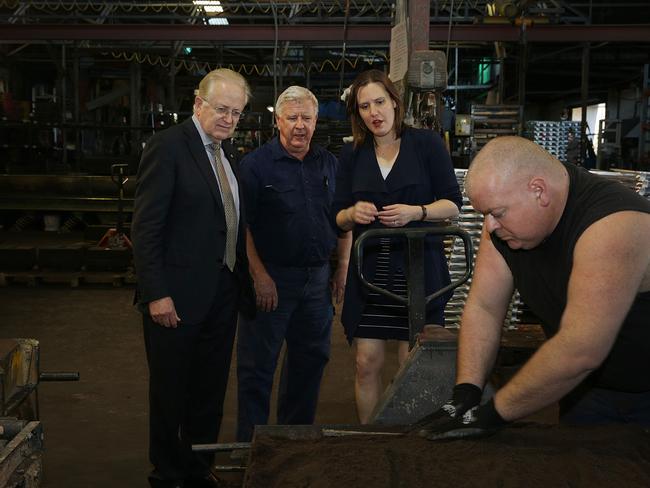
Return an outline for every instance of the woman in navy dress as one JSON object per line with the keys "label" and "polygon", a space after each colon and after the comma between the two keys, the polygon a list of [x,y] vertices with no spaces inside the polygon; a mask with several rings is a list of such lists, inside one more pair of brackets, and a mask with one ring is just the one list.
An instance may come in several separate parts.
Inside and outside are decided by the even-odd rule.
{"label": "woman in navy dress", "polygon": [[[366,229],[423,226],[425,222],[452,218],[458,215],[462,198],[449,155],[440,137],[433,131],[404,126],[404,105],[393,84],[382,71],[371,70],[361,73],[353,83],[346,103],[351,119],[354,142],[342,148],[337,178],[334,213],[338,227],[343,231],[353,230],[354,240]],[[381,372],[384,362],[386,340],[397,340],[400,366],[408,354],[408,314],[405,306],[367,290],[358,280],[355,262],[350,263],[342,319],[348,340],[356,345],[355,395],[360,423],[368,423],[382,391]],[[363,269],[366,278],[381,287],[406,296],[404,249],[405,238],[381,238],[365,242]],[[450,283],[442,239],[428,236],[425,245],[425,288],[428,295]],[[429,303],[426,312],[427,323],[444,324],[444,306],[450,297],[451,293]]]}

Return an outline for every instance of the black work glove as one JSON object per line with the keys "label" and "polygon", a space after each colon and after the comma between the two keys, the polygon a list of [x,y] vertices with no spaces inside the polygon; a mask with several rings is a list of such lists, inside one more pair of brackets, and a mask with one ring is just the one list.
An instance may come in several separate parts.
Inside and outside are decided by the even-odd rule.
{"label": "black work glove", "polygon": [[477,385],[466,383],[461,383],[454,387],[451,399],[445,403],[442,407],[413,424],[411,430],[429,430],[440,424],[445,424],[449,421],[464,414],[472,408],[479,405],[482,395],[482,390]]}
{"label": "black work glove", "polygon": [[473,407],[462,415],[449,420],[445,423],[441,423],[435,426],[421,430],[419,434],[430,440],[437,440],[454,439],[487,436],[493,434],[499,429],[505,426],[507,423],[497,411],[494,405],[494,400],[491,399],[483,405]]}

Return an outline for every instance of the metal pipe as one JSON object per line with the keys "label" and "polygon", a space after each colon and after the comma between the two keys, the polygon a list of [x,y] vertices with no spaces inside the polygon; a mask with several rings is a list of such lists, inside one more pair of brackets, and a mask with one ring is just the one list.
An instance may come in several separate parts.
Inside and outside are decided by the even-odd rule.
{"label": "metal pipe", "polygon": [[80,377],[79,372],[41,372],[39,375],[39,382],[62,381],[79,381]]}
{"label": "metal pipe", "polygon": [[203,444],[192,444],[192,452],[219,452],[226,451],[239,450],[250,449],[252,443],[248,442],[237,442],[233,443],[225,443]]}

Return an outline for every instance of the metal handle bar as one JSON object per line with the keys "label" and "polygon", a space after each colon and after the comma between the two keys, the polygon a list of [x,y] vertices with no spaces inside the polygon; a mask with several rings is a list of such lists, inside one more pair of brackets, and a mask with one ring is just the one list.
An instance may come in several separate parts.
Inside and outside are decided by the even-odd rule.
{"label": "metal handle bar", "polygon": [[[456,226],[430,226],[426,227],[390,229],[386,228],[366,230],[357,238],[354,249],[354,254],[357,267],[357,274],[363,285],[376,292],[407,306],[409,317],[409,341],[412,348],[415,342],[415,337],[424,327],[426,306],[429,302],[466,282],[470,278],[473,268],[473,247],[470,235],[465,231]],[[375,237],[406,237],[408,244],[407,264],[408,268],[407,283],[407,297],[398,295],[388,290],[381,288],[370,282],[363,276],[363,267],[364,245],[368,239]],[[461,278],[425,297],[424,282],[424,242],[427,235],[450,236],[456,236],[462,239],[465,253],[465,273]]]}
{"label": "metal handle bar", "polygon": [[79,372],[41,372],[39,376],[39,381],[43,382],[50,381],[79,381],[80,377]]}

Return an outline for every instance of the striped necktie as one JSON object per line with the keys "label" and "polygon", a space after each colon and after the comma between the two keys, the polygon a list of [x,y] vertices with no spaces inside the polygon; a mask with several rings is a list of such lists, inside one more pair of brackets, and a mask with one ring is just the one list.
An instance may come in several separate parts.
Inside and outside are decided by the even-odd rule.
{"label": "striped necktie", "polygon": [[235,204],[232,192],[221,157],[221,147],[219,143],[214,143],[209,145],[212,151],[215,170],[218,180],[222,195],[227,231],[225,253],[225,262],[230,271],[234,270],[236,255],[237,230],[238,226],[237,215]]}

